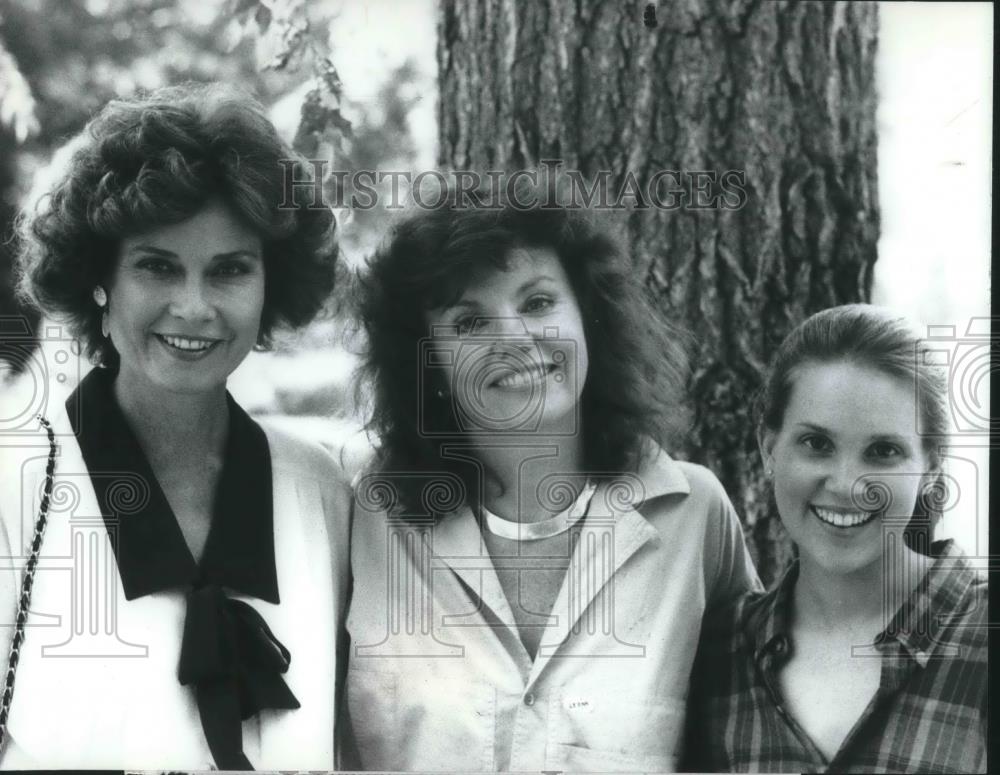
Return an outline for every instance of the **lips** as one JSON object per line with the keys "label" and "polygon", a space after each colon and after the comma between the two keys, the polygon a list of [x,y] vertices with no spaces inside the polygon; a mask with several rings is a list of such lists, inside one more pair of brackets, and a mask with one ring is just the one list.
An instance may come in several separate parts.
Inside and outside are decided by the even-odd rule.
{"label": "lips", "polygon": [[192,337],[169,334],[154,334],[158,340],[173,350],[185,353],[194,354],[204,353],[223,340],[200,337]]}
{"label": "lips", "polygon": [[877,512],[870,512],[855,510],[849,510],[811,505],[810,510],[819,520],[831,526],[843,529],[849,529],[862,526],[873,520],[877,516]]}
{"label": "lips", "polygon": [[558,368],[555,364],[544,364],[546,365],[533,366],[526,369],[504,369],[503,376],[491,382],[489,386],[505,389],[529,387],[545,379]]}

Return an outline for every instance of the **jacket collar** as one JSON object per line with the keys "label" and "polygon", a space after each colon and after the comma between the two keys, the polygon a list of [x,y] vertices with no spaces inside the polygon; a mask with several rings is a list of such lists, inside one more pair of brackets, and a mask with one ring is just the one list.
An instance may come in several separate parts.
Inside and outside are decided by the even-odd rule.
{"label": "jacket collar", "polygon": [[[553,610],[571,612],[565,616],[559,616],[552,631],[545,639],[534,662],[530,664],[524,651],[518,660],[529,684],[536,679],[556,653],[569,638],[571,630],[598,595],[610,593],[606,587],[618,570],[648,542],[660,540],[660,532],[639,512],[643,505],[655,498],[670,494],[686,495],[690,493],[690,485],[680,466],[657,446],[646,457],[636,473],[609,474],[602,477],[592,499],[588,517],[577,530],[587,531],[599,540],[572,542],[572,563],[578,568],[603,568],[599,576],[587,573],[587,583],[574,585],[569,572],[558,594]],[[517,631],[514,617],[493,565],[487,559],[487,551],[471,508],[464,505],[426,524],[433,534],[433,554],[437,561],[444,563],[499,621],[513,631]]]}

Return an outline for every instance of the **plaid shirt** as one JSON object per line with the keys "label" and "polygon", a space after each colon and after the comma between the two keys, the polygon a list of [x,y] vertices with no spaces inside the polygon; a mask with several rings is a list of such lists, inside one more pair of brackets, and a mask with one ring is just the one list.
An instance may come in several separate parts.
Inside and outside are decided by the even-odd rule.
{"label": "plaid shirt", "polygon": [[930,773],[978,773],[986,771],[987,641],[987,584],[950,540],[933,544],[934,561],[924,579],[907,599],[871,647],[882,657],[879,689],[830,762],[783,707],[776,674],[790,657],[789,619],[798,566],[795,562],[772,591],[745,595],[734,608],[705,627],[692,680],[684,768],[688,770],[745,772]]}

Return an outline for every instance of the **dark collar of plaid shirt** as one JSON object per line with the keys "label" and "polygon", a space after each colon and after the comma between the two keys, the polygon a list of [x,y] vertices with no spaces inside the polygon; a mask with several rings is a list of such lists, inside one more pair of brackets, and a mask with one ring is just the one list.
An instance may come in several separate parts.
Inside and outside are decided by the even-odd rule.
{"label": "dark collar of plaid shirt", "polygon": [[[969,592],[976,579],[975,572],[960,550],[949,539],[932,543],[932,561],[928,570],[883,630],[874,639],[873,646],[888,657],[897,656],[900,647],[922,668],[932,659],[943,659],[954,655],[955,646],[942,645],[941,631],[951,625],[949,618],[935,612],[950,611],[952,618],[957,619],[968,613],[967,606],[977,604]],[[798,578],[799,562],[794,560],[776,586],[766,594],[748,602],[740,617],[743,645],[753,656],[756,663],[773,660],[784,661],[790,654],[790,622],[795,584]],[[959,606],[964,597],[966,601],[965,609]],[[953,573],[938,572],[952,569]]]}

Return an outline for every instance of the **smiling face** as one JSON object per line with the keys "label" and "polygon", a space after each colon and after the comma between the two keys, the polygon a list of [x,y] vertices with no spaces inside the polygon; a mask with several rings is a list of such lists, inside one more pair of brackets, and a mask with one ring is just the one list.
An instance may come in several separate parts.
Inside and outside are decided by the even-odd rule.
{"label": "smiling face", "polygon": [[[829,363],[808,362],[794,371],[791,393],[780,431],[766,430],[761,437],[761,450],[766,467],[773,469],[775,495],[781,519],[798,549],[802,562],[814,562],[829,572],[850,573],[882,560],[883,529],[897,532],[901,543],[905,518],[912,514],[929,463],[917,431],[914,387],[899,378],[845,360]],[[866,498],[866,490],[878,496]]]}
{"label": "smiling face", "polygon": [[160,227],[123,239],[113,281],[108,291],[110,338],[120,356],[119,382],[139,390],[196,393],[220,389],[257,341],[264,301],[265,281],[261,239],[220,201],[212,201],[190,219],[177,224]]}
{"label": "smiling face", "polygon": [[486,269],[476,275],[454,305],[429,311],[426,316],[433,333],[443,327],[454,335],[437,344],[437,350],[448,350],[443,369],[445,382],[467,431],[510,431],[566,433],[576,431],[576,414],[587,373],[588,359],[582,316],[573,289],[558,256],[551,248],[533,247],[510,250],[506,269]]}

